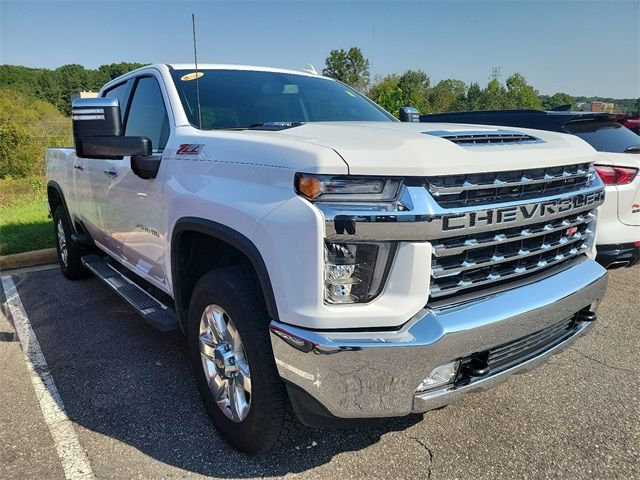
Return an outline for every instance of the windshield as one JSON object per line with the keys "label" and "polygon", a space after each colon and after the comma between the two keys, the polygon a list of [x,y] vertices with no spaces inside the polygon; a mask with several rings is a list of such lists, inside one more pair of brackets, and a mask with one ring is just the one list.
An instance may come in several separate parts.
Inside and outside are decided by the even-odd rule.
{"label": "windshield", "polygon": [[233,70],[210,70],[199,70],[197,80],[194,70],[172,70],[172,76],[188,119],[193,126],[198,126],[198,119],[196,85],[198,81],[201,109],[202,129],[241,129],[273,122],[368,121],[393,121],[393,117],[356,91],[341,83],[317,77],[273,72]]}
{"label": "windshield", "polygon": [[577,122],[571,122],[566,125],[568,131],[578,136],[587,142],[597,150],[605,152],[623,153],[631,147],[640,146],[640,136],[623,126],[615,122],[605,121],[579,121]]}

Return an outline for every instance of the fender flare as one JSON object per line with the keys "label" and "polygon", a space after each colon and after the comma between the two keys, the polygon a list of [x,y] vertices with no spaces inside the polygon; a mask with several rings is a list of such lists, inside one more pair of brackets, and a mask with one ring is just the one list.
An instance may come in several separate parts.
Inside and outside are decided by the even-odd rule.
{"label": "fender flare", "polygon": [[66,200],[61,187],[57,182],[53,180],[49,180],[47,184],[47,203],[48,203],[51,215],[53,218],[53,210],[51,209],[51,205],[48,192],[49,188],[53,188],[57,193],[59,195],[62,202],[62,205],[66,212],[69,218],[72,228],[75,233],[78,233],[75,222],[73,220],[70,215],[70,212],[67,205]]}
{"label": "fender flare", "polygon": [[207,235],[225,242],[236,248],[248,258],[256,273],[261,286],[268,314],[272,320],[278,320],[277,307],[270,278],[264,261],[258,249],[250,239],[228,226],[209,220],[197,217],[182,217],[175,224],[171,238],[171,272],[176,310],[180,319],[187,308],[184,304],[180,290],[177,286],[181,272],[177,253],[180,237],[184,232],[197,232]]}

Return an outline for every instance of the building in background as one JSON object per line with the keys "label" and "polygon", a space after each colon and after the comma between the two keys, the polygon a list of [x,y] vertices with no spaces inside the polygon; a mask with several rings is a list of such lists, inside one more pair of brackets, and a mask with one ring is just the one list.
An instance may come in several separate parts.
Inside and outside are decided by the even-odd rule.
{"label": "building in background", "polygon": [[598,101],[592,102],[586,102],[577,104],[578,109],[582,111],[593,112],[602,112],[611,113],[615,111],[617,107],[615,103],[602,102]]}
{"label": "building in background", "polygon": [[98,92],[86,91],[80,91],[82,92],[72,93],[70,95],[71,102],[72,101],[79,98],[95,98],[98,96]]}

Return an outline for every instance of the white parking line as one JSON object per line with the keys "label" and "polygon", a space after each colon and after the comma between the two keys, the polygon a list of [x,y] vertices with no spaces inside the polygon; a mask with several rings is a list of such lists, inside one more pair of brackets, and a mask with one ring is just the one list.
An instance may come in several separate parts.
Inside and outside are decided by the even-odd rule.
{"label": "white parking line", "polygon": [[3,276],[1,280],[6,299],[6,303],[19,338],[33,386],[47,425],[51,434],[67,480],[84,480],[95,479],[87,455],[80,442],[66,413],[63,403],[47,365],[46,361],[19,296],[11,276]]}

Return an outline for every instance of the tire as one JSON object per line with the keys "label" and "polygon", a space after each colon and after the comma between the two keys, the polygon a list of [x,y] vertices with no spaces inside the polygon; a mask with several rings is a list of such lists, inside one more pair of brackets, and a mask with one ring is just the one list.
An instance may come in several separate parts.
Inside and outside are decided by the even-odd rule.
{"label": "tire", "polygon": [[[206,410],[218,432],[230,444],[237,449],[246,453],[256,453],[268,450],[283,443],[302,427],[291,408],[284,384],[278,375],[271,346],[268,327],[269,319],[259,285],[246,267],[227,267],[207,273],[197,282],[190,301],[187,332],[193,373]],[[219,363],[208,361],[212,357],[201,354],[201,342],[207,349],[207,353],[211,353],[209,341],[215,342],[214,329],[204,326],[215,320],[204,321],[205,312],[210,319],[215,314],[224,319],[228,338],[239,336],[242,346],[232,362],[239,371],[221,373],[221,357],[216,357]],[[249,404],[248,413],[238,408],[234,420],[232,404],[219,395],[215,396],[214,390],[222,391],[215,386],[210,387],[209,379],[212,385],[236,385],[230,388]],[[214,357],[227,347],[236,353],[237,341],[230,343],[221,341],[217,343]],[[246,380],[247,375],[243,373],[242,365],[249,372],[248,391],[240,387]],[[227,407],[218,405],[216,398],[222,403],[229,403]],[[236,400],[236,405],[244,405],[242,400]]]}
{"label": "tire", "polygon": [[53,215],[54,229],[54,238],[56,246],[58,261],[65,277],[71,280],[75,280],[88,277],[90,272],[82,265],[81,258],[83,254],[81,248],[70,238],[73,232],[69,218],[63,206],[59,205],[55,210]]}

